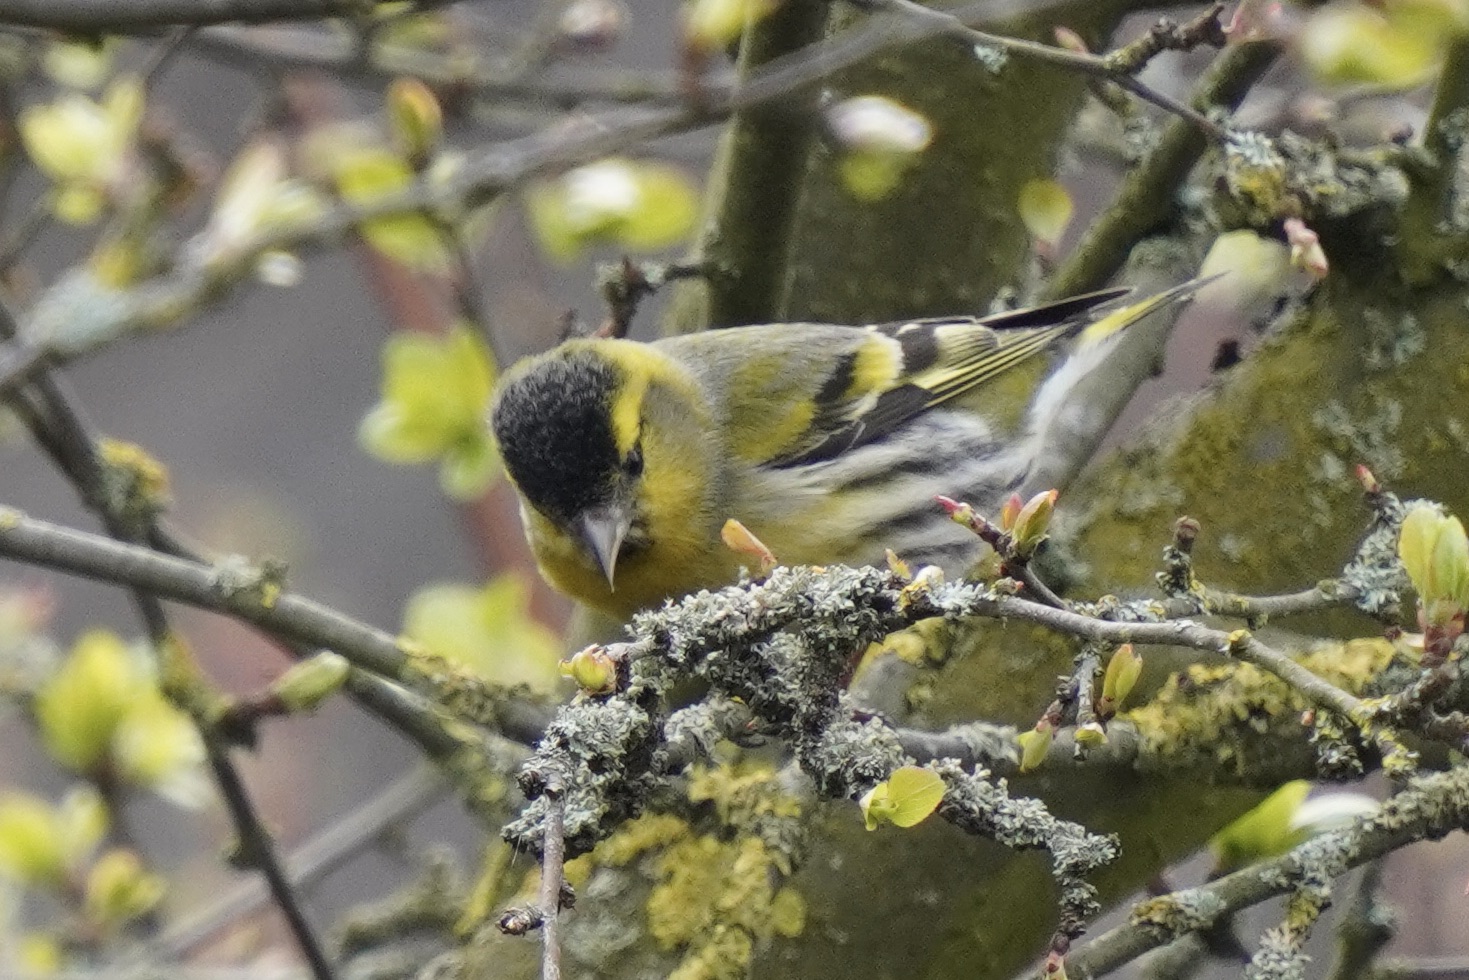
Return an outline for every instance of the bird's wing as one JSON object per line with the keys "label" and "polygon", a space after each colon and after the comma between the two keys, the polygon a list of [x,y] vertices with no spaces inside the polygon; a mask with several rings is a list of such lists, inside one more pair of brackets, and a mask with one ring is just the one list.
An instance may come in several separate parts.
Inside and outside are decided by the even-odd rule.
{"label": "bird's wing", "polygon": [[[996,377],[1067,336],[1078,333],[1095,319],[1095,310],[1128,294],[1128,289],[1111,289],[983,318],[947,317],[898,322],[868,327],[861,342],[835,360],[816,395],[816,412],[799,445],[768,461],[767,466],[786,467],[825,461],[888,435],[916,415],[959,396]],[[1119,329],[1155,307],[1148,301],[1145,309],[1111,328]]]}

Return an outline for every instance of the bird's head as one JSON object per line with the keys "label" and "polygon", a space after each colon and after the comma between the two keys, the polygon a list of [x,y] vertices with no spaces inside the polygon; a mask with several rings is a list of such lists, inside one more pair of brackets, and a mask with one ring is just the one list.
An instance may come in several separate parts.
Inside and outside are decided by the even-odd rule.
{"label": "bird's head", "polygon": [[673,527],[690,501],[678,498],[698,491],[684,477],[697,462],[686,443],[699,429],[700,403],[689,376],[649,345],[619,340],[570,341],[511,370],[500,387],[492,411],[492,426],[508,473],[526,503],[605,577],[609,589],[619,590],[619,565],[635,560],[654,545],[660,527]]}

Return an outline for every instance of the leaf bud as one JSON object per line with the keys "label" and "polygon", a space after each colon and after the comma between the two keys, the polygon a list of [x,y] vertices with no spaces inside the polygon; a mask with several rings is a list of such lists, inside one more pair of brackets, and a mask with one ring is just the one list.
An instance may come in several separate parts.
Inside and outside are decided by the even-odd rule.
{"label": "leaf bud", "polygon": [[573,679],[583,693],[592,696],[609,694],[617,689],[617,664],[603,646],[593,644],[576,653],[568,660],[559,661],[562,674]]}
{"label": "leaf bud", "polygon": [[1055,503],[1060,493],[1054,489],[1036,494],[1024,506],[1015,517],[1013,530],[1011,532],[1015,554],[1019,557],[1030,557],[1046,538],[1050,520],[1054,512]]}
{"label": "leaf bud", "polygon": [[443,119],[441,107],[433,91],[421,80],[409,77],[396,78],[389,86],[386,99],[388,114],[394,137],[415,169],[420,169],[426,164],[441,140],[443,132]]}
{"label": "leaf bud", "polygon": [[1123,644],[1112,655],[1104,675],[1102,694],[1098,707],[1099,711],[1109,717],[1116,712],[1133,688],[1141,673],[1143,664],[1142,658],[1136,654],[1132,644]]}
{"label": "leaf bud", "polygon": [[344,657],[331,651],[322,651],[292,666],[271,685],[271,691],[290,712],[308,712],[313,710],[342,687],[350,673],[351,665]]}
{"label": "leaf bud", "polygon": [[1022,751],[1019,766],[1021,772],[1033,771],[1042,764],[1054,740],[1054,726],[1047,718],[1042,718],[1032,730],[1020,734],[1016,737]]}

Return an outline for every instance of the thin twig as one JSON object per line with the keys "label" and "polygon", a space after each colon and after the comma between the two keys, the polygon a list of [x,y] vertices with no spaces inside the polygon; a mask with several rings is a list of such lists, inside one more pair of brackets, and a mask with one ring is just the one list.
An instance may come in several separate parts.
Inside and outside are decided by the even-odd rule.
{"label": "thin twig", "polygon": [[51,352],[42,347],[28,344],[18,340],[10,340],[0,351],[0,398],[10,398],[16,390],[46,368],[52,357]]}
{"label": "thin twig", "polygon": [[[1208,141],[1188,122],[1173,119],[1164,129],[1155,146],[1127,176],[1109,208],[1088,228],[1083,238],[1043,291],[1047,299],[1067,296],[1104,286],[1118,272],[1135,243],[1167,223],[1176,212],[1175,200],[1178,188],[1209,147]],[[1277,42],[1247,42],[1227,48],[1214,62],[1195,89],[1192,99],[1195,109],[1206,110],[1215,107],[1234,110],[1275,61],[1282,47]]]}
{"label": "thin twig", "polygon": [[196,25],[185,25],[171,29],[162,42],[155,46],[148,59],[139,72],[143,80],[144,87],[151,90],[172,63],[192,34],[199,29]]}
{"label": "thin twig", "polygon": [[542,980],[560,980],[561,974],[560,956],[559,917],[562,898],[564,851],[563,820],[564,802],[559,791],[548,790],[546,794],[548,801],[545,815],[539,904],[543,916],[541,926],[542,954]]}
{"label": "thin twig", "polygon": [[49,225],[54,216],[54,195],[47,192],[39,195],[33,200],[12,231],[0,244],[0,274],[7,273],[16,263],[24,252]]}
{"label": "thin twig", "polygon": [[[275,67],[317,69],[337,77],[379,84],[395,76],[412,75],[432,86],[452,86],[455,91],[502,107],[507,102],[541,104],[552,109],[564,109],[587,103],[683,104],[685,95],[677,72],[636,70],[614,66],[568,65],[553,78],[529,78],[505,75],[498,66],[465,65],[461,53],[443,54],[385,42],[374,43],[367,64],[357,57],[358,44],[348,35],[301,28],[245,28],[225,26],[200,30],[190,40],[187,47],[209,57],[235,64],[265,61]],[[731,81],[726,75],[710,83],[725,90]]]}
{"label": "thin twig", "polygon": [[238,836],[234,858],[240,865],[254,868],[262,874],[274,899],[316,980],[334,980],[335,972],[316,933],[307,919],[296,891],[286,874],[274,840],[260,819],[238,772],[228,757],[228,749],[216,733],[202,723],[198,726],[204,742],[209,763]]}
{"label": "thin twig", "polygon": [[[421,766],[388,786],[378,796],[352,809],[345,818],[330,826],[294,850],[286,860],[287,878],[296,889],[306,889],[373,844],[384,832],[415,817],[442,798],[445,783],[442,776],[431,767]],[[150,954],[168,960],[186,956],[211,937],[259,909],[270,897],[257,880],[242,884],[194,916],[169,928],[150,947]]]}
{"label": "thin twig", "polygon": [[935,25],[939,32],[955,37],[969,44],[997,48],[1009,53],[1076,71],[1091,77],[1113,82],[1143,99],[1188,122],[1216,143],[1222,143],[1226,135],[1223,129],[1195,109],[1143,83],[1128,73],[1126,65],[1115,67],[1104,57],[1074,51],[1033,41],[988,33],[968,26],[958,15],[924,6],[911,0],[866,0],[866,4],[874,8],[897,12],[915,20]]}
{"label": "thin twig", "polygon": [[451,290],[457,314],[474,326],[489,348],[497,364],[504,365],[504,352],[497,343],[483,299],[484,294],[474,262],[474,258],[460,230],[450,223],[436,222],[453,267],[452,272]]}
{"label": "thin twig", "polygon": [[1394,957],[1384,959],[1379,965],[1377,975],[1402,980],[1469,980],[1469,956],[1456,956]]}
{"label": "thin twig", "polygon": [[1187,23],[1180,25],[1166,18],[1161,19],[1146,33],[1137,39],[1107,54],[1105,58],[1114,69],[1129,75],[1136,75],[1163,51],[1189,51],[1201,46],[1224,47],[1228,39],[1220,19],[1225,3],[1217,2]]}
{"label": "thin twig", "polygon": [[1004,567],[1005,573],[1021,582],[1025,590],[1025,594],[1046,605],[1061,609],[1067,608],[1067,603],[1040,578],[1028,560],[1008,561]]}
{"label": "thin twig", "polygon": [[197,26],[235,22],[256,23],[285,20],[314,20],[363,14],[366,4],[385,3],[389,0],[136,0],[121,4],[111,0],[0,0],[0,21],[9,25],[36,27],[74,34],[126,33],[180,25]]}

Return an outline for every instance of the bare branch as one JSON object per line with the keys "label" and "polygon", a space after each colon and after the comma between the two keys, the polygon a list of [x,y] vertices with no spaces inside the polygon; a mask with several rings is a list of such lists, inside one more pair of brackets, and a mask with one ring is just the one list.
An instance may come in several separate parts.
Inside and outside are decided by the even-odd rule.
{"label": "bare branch", "polygon": [[333,650],[360,667],[466,711],[491,724],[505,723],[504,731],[520,730],[532,741],[543,717],[512,699],[500,699],[480,681],[429,655],[407,652],[392,635],[292,592],[274,596],[250,569],[211,566],[32,519],[12,510],[0,514],[0,555],[90,578],[141,589],[159,597],[233,616],[287,640]]}
{"label": "bare branch", "polygon": [[[1172,119],[1151,151],[1130,172],[1110,207],[1095,221],[1059,271],[1047,285],[1046,295],[1053,299],[1104,286],[1121,267],[1133,245],[1160,228],[1174,212],[1174,202],[1179,187],[1208,147],[1208,141],[1188,121]],[[1250,42],[1231,47],[1219,56],[1195,89],[1191,102],[1201,112],[1216,107],[1234,110],[1277,58],[1281,47],[1273,42]]]}
{"label": "bare branch", "polygon": [[261,23],[284,20],[317,20],[325,18],[362,15],[388,0],[132,0],[124,4],[112,0],[0,0],[0,24],[42,28],[73,33],[122,33],[185,25],[199,26],[228,23]]}
{"label": "bare branch", "polygon": [[[441,776],[428,766],[418,768],[388,786],[381,794],[356,807],[344,818],[297,848],[286,861],[288,879],[296,888],[307,887],[358,854],[391,827],[409,820],[439,800],[445,785]],[[256,880],[241,885],[190,918],[171,927],[156,940],[155,948],[159,956],[167,960],[185,956],[221,930],[259,909],[269,899],[265,890]]]}
{"label": "bare branch", "polygon": [[562,819],[564,804],[558,791],[548,789],[546,795],[548,799],[542,844],[542,867],[539,897],[539,903],[543,916],[541,930],[543,948],[541,980],[561,980],[559,916],[562,899],[564,851],[563,823]]}
{"label": "bare branch", "polygon": [[1128,64],[1114,65],[1106,58],[1027,40],[988,33],[969,27],[962,18],[964,12],[950,13],[926,7],[911,0],[867,0],[868,6],[897,12],[917,21],[932,24],[938,31],[958,38],[970,44],[998,49],[1008,53],[1048,63],[1116,84],[1143,99],[1187,121],[1215,142],[1222,142],[1226,133],[1218,125],[1191,107],[1141,82],[1130,74]]}
{"label": "bare branch", "polygon": [[[566,66],[553,77],[531,78],[505,71],[499,64],[465,64],[461,54],[440,54],[375,39],[365,54],[357,39],[344,33],[302,28],[250,28],[223,26],[198,31],[188,40],[189,49],[224,62],[242,65],[266,64],[272,68],[310,68],[332,73],[336,78],[381,84],[394,76],[411,75],[435,86],[452,86],[456,91],[494,102],[540,103],[550,108],[563,108],[588,103],[682,104],[687,96],[676,72],[593,65]],[[730,79],[721,76],[708,84],[719,90],[728,90]]]}

